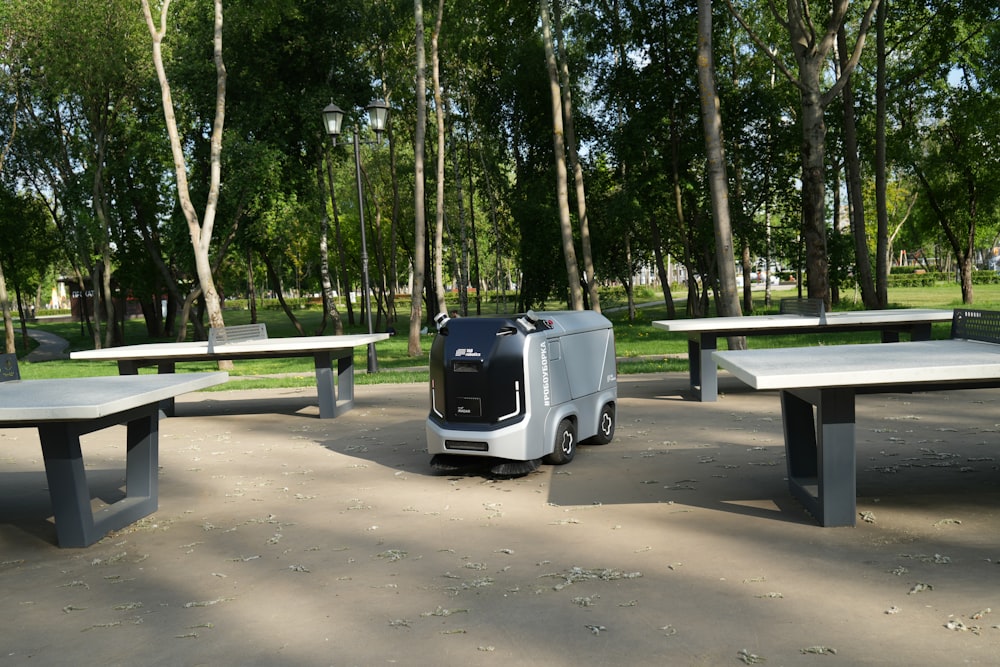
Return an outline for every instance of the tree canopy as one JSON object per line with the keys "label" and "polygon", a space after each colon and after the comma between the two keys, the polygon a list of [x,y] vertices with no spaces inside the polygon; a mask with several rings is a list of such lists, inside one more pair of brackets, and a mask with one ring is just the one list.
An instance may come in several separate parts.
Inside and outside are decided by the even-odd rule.
{"label": "tree canopy", "polygon": [[[212,59],[217,15],[212,3],[171,4],[161,47],[180,139],[172,156],[150,37],[140,6],[120,0],[11,0],[0,5],[0,182],[5,201],[25,201],[46,215],[48,248],[38,248],[38,280],[48,280],[50,271],[97,290],[97,316],[89,323],[96,345],[123,343],[120,323],[127,300],[141,305],[150,335],[187,335],[180,316],[187,301],[196,336],[205,322],[204,271],[210,271],[220,299],[321,296],[338,322],[336,299],[360,290],[362,255],[354,154],[325,135],[320,111],[332,101],[346,110],[345,139],[358,127],[373,314],[380,329],[393,325],[399,301],[429,306],[410,311],[429,323],[444,292],[458,292],[462,310],[526,309],[552,298],[598,307],[592,286],[622,285],[630,304],[638,275],[654,275],[672,312],[674,290],[683,291],[689,314],[704,314],[712,297],[737,289],[717,258],[733,256],[747,285],[758,265],[800,273],[811,295],[835,300],[844,281],[861,281],[867,304],[877,304],[892,264],[918,256],[935,258],[935,269],[957,268],[965,301],[972,301],[972,270],[987,265],[1000,230],[997,98],[1000,9],[985,0],[950,2],[794,0],[784,3],[741,0],[711,3],[711,40],[731,232],[716,231],[699,97],[697,7],[674,0],[541,0],[539,4],[484,0],[473,6],[391,0],[221,2],[226,115],[218,154],[208,139],[218,124],[219,63]],[[192,203],[216,202],[206,267],[198,264],[174,177],[178,154],[184,159]],[[364,109],[373,98],[391,105],[390,129],[379,143],[365,128]],[[418,76],[418,16],[427,35],[428,77]],[[0,257],[8,285],[31,287],[11,258]],[[7,235],[22,222],[0,218],[0,235]],[[354,302],[346,298],[347,326],[355,325]],[[163,1],[149,2],[157,18]]]}

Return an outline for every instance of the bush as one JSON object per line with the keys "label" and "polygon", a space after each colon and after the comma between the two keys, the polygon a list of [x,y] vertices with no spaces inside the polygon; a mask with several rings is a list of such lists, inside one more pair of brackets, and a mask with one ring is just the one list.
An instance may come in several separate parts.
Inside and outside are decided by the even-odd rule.
{"label": "bush", "polygon": [[888,287],[919,287],[932,286],[939,282],[946,282],[950,280],[949,274],[938,272],[927,272],[921,273],[911,272],[897,273],[895,267],[888,278]]}
{"label": "bush", "polygon": [[1000,273],[990,270],[977,270],[972,272],[972,283],[975,285],[1000,284]]}

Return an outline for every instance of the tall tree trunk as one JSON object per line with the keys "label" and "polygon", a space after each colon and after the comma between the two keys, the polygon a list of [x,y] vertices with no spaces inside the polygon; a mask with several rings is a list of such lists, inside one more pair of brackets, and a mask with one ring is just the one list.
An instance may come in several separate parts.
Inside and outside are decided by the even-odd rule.
{"label": "tall tree trunk", "polygon": [[481,315],[481,304],[482,296],[478,242],[475,220],[475,197],[473,175],[471,145],[469,126],[471,122],[471,118],[466,125],[465,139],[466,159],[468,179],[469,216],[473,255],[471,272],[472,284],[475,290],[476,310],[476,316]]}
{"label": "tall tree trunk", "polygon": [[[178,199],[187,222],[200,288],[205,299],[211,327],[224,327],[221,301],[213,279],[209,253],[217,208],[221,178],[221,155],[225,115],[226,71],[222,55],[222,35],[223,15],[222,0],[214,0],[213,59],[216,71],[215,113],[210,140],[210,180],[204,213],[201,221],[191,200],[187,177],[186,159],[177,127],[170,87],[162,58],[162,41],[167,31],[167,18],[170,0],[164,0],[161,6],[159,28],[154,22],[148,0],[141,0],[143,12],[152,40],[154,62],[161,90],[162,104],[173,157]],[[219,368],[232,369],[232,362],[220,361]]]}
{"label": "tall tree trunk", "polygon": [[468,316],[469,261],[469,248],[466,217],[465,217],[463,188],[459,160],[460,151],[455,148],[454,136],[452,137],[454,176],[458,209],[458,217],[460,248],[458,272],[458,284],[461,316]]}
{"label": "tall tree trunk", "polygon": [[[841,185],[840,170],[841,164],[834,164],[833,173],[833,221],[832,230],[833,238],[837,239],[841,232],[842,223],[841,220]],[[831,280],[831,304],[835,306],[840,302],[839,282]]]}
{"label": "tall tree trunk", "polygon": [[251,323],[258,323],[258,318],[257,300],[256,293],[255,276],[253,266],[253,252],[248,247],[247,252],[247,277],[248,299],[248,306],[250,314]]}
{"label": "tall tree trunk", "polygon": [[778,70],[799,90],[801,102],[802,143],[801,147],[803,234],[809,298],[821,298],[829,304],[830,297],[826,238],[824,166],[826,129],[824,111],[827,105],[838,96],[859,61],[874,12],[880,0],[870,0],[860,24],[854,50],[835,81],[824,92],[820,87],[828,56],[847,14],[850,0],[833,0],[824,26],[817,26],[813,20],[814,13],[806,0],[786,0],[787,16],[783,17],[777,12],[777,3],[768,3],[775,18],[786,30],[799,73],[793,74],[737,11],[730,0],[726,0],[730,11],[760,50],[768,55]]}
{"label": "tall tree trunk", "polygon": [[440,76],[440,37],[443,15],[444,0],[439,0],[438,9],[431,41],[432,81],[435,104],[435,115],[437,131],[436,182],[436,212],[434,242],[433,248],[436,304],[437,313],[447,312],[443,276],[443,244],[445,205],[445,106]]}
{"label": "tall tree trunk", "polygon": [[553,0],[553,12],[554,30],[558,38],[559,64],[565,132],[565,142],[574,179],[578,220],[581,242],[581,250],[591,310],[601,312],[598,287],[596,282],[586,201],[584,177],[578,154],[575,138],[570,74],[568,64],[568,56],[561,24],[561,9],[560,0]]}
{"label": "tall tree trunk", "polygon": [[395,138],[390,125],[386,128],[389,150],[392,195],[392,206],[390,228],[390,239],[389,243],[390,253],[388,284],[389,290],[387,305],[387,323],[395,323],[398,318],[396,307],[396,295],[399,290],[398,241],[401,204],[400,199],[399,176],[397,172],[397,159],[395,147]]}
{"label": "tall tree trunk", "polygon": [[329,219],[326,206],[326,191],[323,164],[326,151],[322,151],[317,171],[321,208],[321,226],[319,243],[320,255],[320,274],[323,296],[324,320],[329,316],[333,323],[335,335],[343,335],[343,323],[336,305],[336,299],[330,274],[328,245],[329,225]]}
{"label": "tall tree trunk", "polygon": [[622,281],[626,292],[627,314],[629,322],[634,322],[636,317],[636,307],[634,295],[634,277],[632,269],[632,232],[630,229],[626,234],[624,239],[625,245],[626,270]]}
{"label": "tall tree trunk", "polygon": [[669,275],[664,264],[664,256],[662,244],[662,238],[656,215],[651,215],[649,221],[649,227],[652,237],[654,256],[657,271],[663,291],[665,305],[667,309],[667,315],[668,319],[674,319],[676,316],[676,309],[672,295],[669,279]]}
{"label": "tall tree trunk", "polygon": [[876,250],[875,285],[877,308],[886,308],[888,304],[888,281],[891,247],[889,236],[889,230],[887,198],[886,121],[887,110],[886,65],[886,22],[887,2],[881,2],[876,13],[876,84],[875,153],[875,198],[877,227]]}
{"label": "tall tree trunk", "polygon": [[542,30],[550,92],[553,130],[553,139],[556,180],[556,193],[563,252],[566,267],[570,310],[583,310],[582,289],[573,236],[568,199],[568,178],[566,166],[562,102],[548,4],[548,0],[539,0]]}
{"label": "tall tree trunk", "polygon": [[408,355],[413,358],[421,355],[420,331],[422,322],[422,294],[424,289],[426,232],[424,156],[426,129],[426,66],[424,36],[424,24],[422,0],[414,0],[416,68],[416,124],[414,136],[414,163],[415,167],[414,194],[414,214],[413,279],[408,337]]}
{"label": "tall tree trunk", "polygon": [[326,160],[327,168],[326,178],[329,188],[334,228],[334,234],[338,257],[338,276],[341,292],[345,299],[345,305],[348,316],[348,324],[353,327],[355,323],[353,304],[351,298],[351,283],[345,246],[339,219],[339,209],[336,196],[332,160],[332,156]]}
{"label": "tall tree trunk", "polygon": [[682,262],[687,273],[687,297],[685,302],[687,314],[692,317],[699,317],[705,314],[699,294],[698,282],[695,278],[696,271],[691,247],[690,232],[685,213],[680,174],[680,138],[677,128],[676,109],[672,109],[670,126],[671,140],[671,174],[675,212],[677,217],[679,237],[681,241],[683,254]]}
{"label": "tall tree trunk", "polygon": [[366,192],[371,193],[370,209],[373,213],[368,217],[371,221],[370,226],[372,234],[367,235],[373,240],[372,247],[374,248],[376,275],[374,279],[369,275],[369,290],[375,293],[375,309],[376,315],[375,330],[380,330],[382,326],[382,318],[386,311],[384,307],[386,301],[384,241],[382,227],[382,208],[367,172],[362,165],[360,173],[364,181]]}
{"label": "tall tree trunk", "polygon": [[283,310],[290,320],[299,336],[304,336],[305,332],[301,324],[285,300],[284,295],[284,290],[282,285],[280,276],[276,270],[270,255],[266,252],[261,252],[261,256],[271,283],[274,285],[277,298]]}
{"label": "tall tree trunk", "polygon": [[[880,307],[872,275],[872,267],[868,250],[867,230],[862,189],[862,181],[854,104],[852,81],[848,74],[846,84],[843,89],[844,138],[844,161],[847,183],[847,191],[850,202],[850,225],[854,240],[856,277],[859,285],[863,304],[866,309],[875,309]],[[839,66],[841,70],[846,67],[848,55],[847,50],[846,29],[842,24],[837,36]]]}
{"label": "tall tree trunk", "polygon": [[494,275],[496,282],[495,289],[499,292],[494,312],[499,313],[502,306],[506,313],[507,298],[506,294],[509,281],[505,273],[502,258],[502,236],[497,213],[497,201],[492,186],[483,150],[480,149],[479,154],[489,205],[490,222],[494,237]]}
{"label": "tall tree trunk", "polygon": [[[826,127],[824,117],[824,109],[817,89],[810,88],[801,92],[802,116],[801,171],[803,211],[803,237],[806,255],[805,260],[808,296],[830,302],[825,207],[825,141]],[[799,64],[805,80],[818,83],[821,64],[813,60]]]}
{"label": "tall tree trunk", "polygon": [[2,265],[0,265],[0,310],[2,310],[2,314],[4,325],[5,341],[4,348],[6,353],[16,353],[15,338],[14,329],[10,305],[9,297]]}
{"label": "tall tree trunk", "polygon": [[969,182],[969,200],[967,204],[969,216],[968,223],[964,229],[957,229],[922,169],[914,168],[915,173],[923,189],[931,209],[942,228],[958,263],[963,304],[969,305],[973,304],[974,292],[972,280],[973,260],[977,224],[976,215],[977,205],[975,195],[976,189],[972,177],[967,175],[965,180]]}
{"label": "tall tree trunk", "polygon": [[[99,292],[104,311],[105,329],[103,345],[108,348],[115,344],[115,317],[111,278],[112,271],[111,252],[111,237],[110,220],[107,214],[107,201],[103,182],[106,141],[106,133],[99,129],[95,133],[95,157],[94,174],[92,186],[93,208],[100,227],[100,270],[98,274],[101,279],[98,284],[94,285],[95,295]],[[99,120],[95,125],[99,128],[103,126]],[[97,114],[104,115],[104,109]],[[100,321],[95,312],[95,320]],[[98,343],[97,348],[102,347]]]}
{"label": "tall tree trunk", "polygon": [[[103,267],[103,263],[98,263],[91,267],[90,281],[94,303],[93,314],[93,326],[91,332],[92,338],[94,342],[95,349],[99,349],[102,345],[102,335],[101,312],[103,297],[103,292],[98,286],[103,283],[102,273]],[[82,293],[86,294],[85,288]]]}
{"label": "tall tree trunk", "polygon": [[[702,116],[706,143],[707,168],[715,233],[716,258],[718,266],[720,288],[719,313],[724,316],[741,316],[739,297],[736,287],[735,272],[735,258],[728,202],[728,190],[725,161],[722,140],[722,129],[720,105],[715,86],[712,46],[712,16],[711,0],[698,0],[698,51],[697,64]],[[745,347],[745,343],[737,348]]]}

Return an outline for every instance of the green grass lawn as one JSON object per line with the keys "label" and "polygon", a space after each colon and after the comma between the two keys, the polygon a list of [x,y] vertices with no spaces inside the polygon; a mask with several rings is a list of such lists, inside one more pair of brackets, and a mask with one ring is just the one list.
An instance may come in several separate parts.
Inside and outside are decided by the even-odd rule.
{"label": "green grass lawn", "polygon": [[[668,318],[661,298],[659,304],[639,309],[635,320],[629,322],[624,311],[605,312],[614,325],[620,374],[687,371],[687,337],[683,334],[665,332],[652,327],[652,321]],[[407,352],[407,320],[403,319],[393,325],[400,334],[376,344],[380,370],[377,374],[358,373],[356,384],[427,382],[427,355],[434,336],[423,335],[420,356],[410,357]],[[230,373],[232,380],[216,389],[313,386],[314,378],[311,358],[238,361]],[[117,374],[116,363],[66,360],[32,363],[21,359],[21,377],[32,379]],[[953,308],[962,306],[959,287],[947,286],[893,289],[890,293],[890,307]],[[840,334],[750,337],[747,342],[751,348],[878,342],[878,332]],[[33,325],[68,339],[71,351],[93,348],[92,340],[81,334],[80,323],[40,323]],[[266,323],[269,337],[281,337],[297,335],[293,326],[282,310],[258,310],[258,320]],[[1000,310],[1000,285],[976,285],[976,308]],[[126,322],[126,345],[168,340],[148,338],[142,319]],[[317,308],[295,310],[306,334],[319,334],[322,313]],[[790,291],[774,291],[772,307],[764,308],[763,293],[755,293],[754,315],[777,311],[777,299],[796,295]],[[245,324],[250,322],[249,310],[226,310],[224,316],[227,324]],[[186,363],[178,367],[183,373],[216,370],[213,363]],[[853,293],[842,294],[839,309],[847,310],[861,308]],[[949,334],[949,324],[934,324],[934,338],[946,338]],[[366,349],[360,348],[355,351],[355,367],[366,368]],[[359,320],[355,327],[346,327],[346,333],[362,333],[368,330]],[[483,315],[494,315],[494,307],[483,305]],[[553,303],[546,306],[553,310],[565,308],[565,304]],[[25,356],[18,331],[18,356]],[[678,312],[683,316],[683,304],[679,304]]]}

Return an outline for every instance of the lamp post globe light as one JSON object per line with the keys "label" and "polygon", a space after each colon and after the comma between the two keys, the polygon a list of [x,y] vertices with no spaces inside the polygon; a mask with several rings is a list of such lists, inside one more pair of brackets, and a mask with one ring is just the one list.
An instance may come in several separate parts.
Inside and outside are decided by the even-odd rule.
{"label": "lamp post globe light", "polygon": [[[367,248],[364,215],[364,198],[362,186],[360,152],[360,128],[355,126],[353,134],[353,143],[355,162],[356,181],[361,238],[361,249],[363,304],[366,313],[368,334],[373,334]],[[389,105],[381,100],[374,100],[365,108],[368,112],[370,125],[376,134],[376,142],[381,142],[381,134],[387,127]],[[324,127],[336,147],[337,137],[341,135],[344,111],[331,102],[322,112]],[[378,362],[374,343],[369,343],[367,349],[367,373],[374,373],[378,371]]]}

